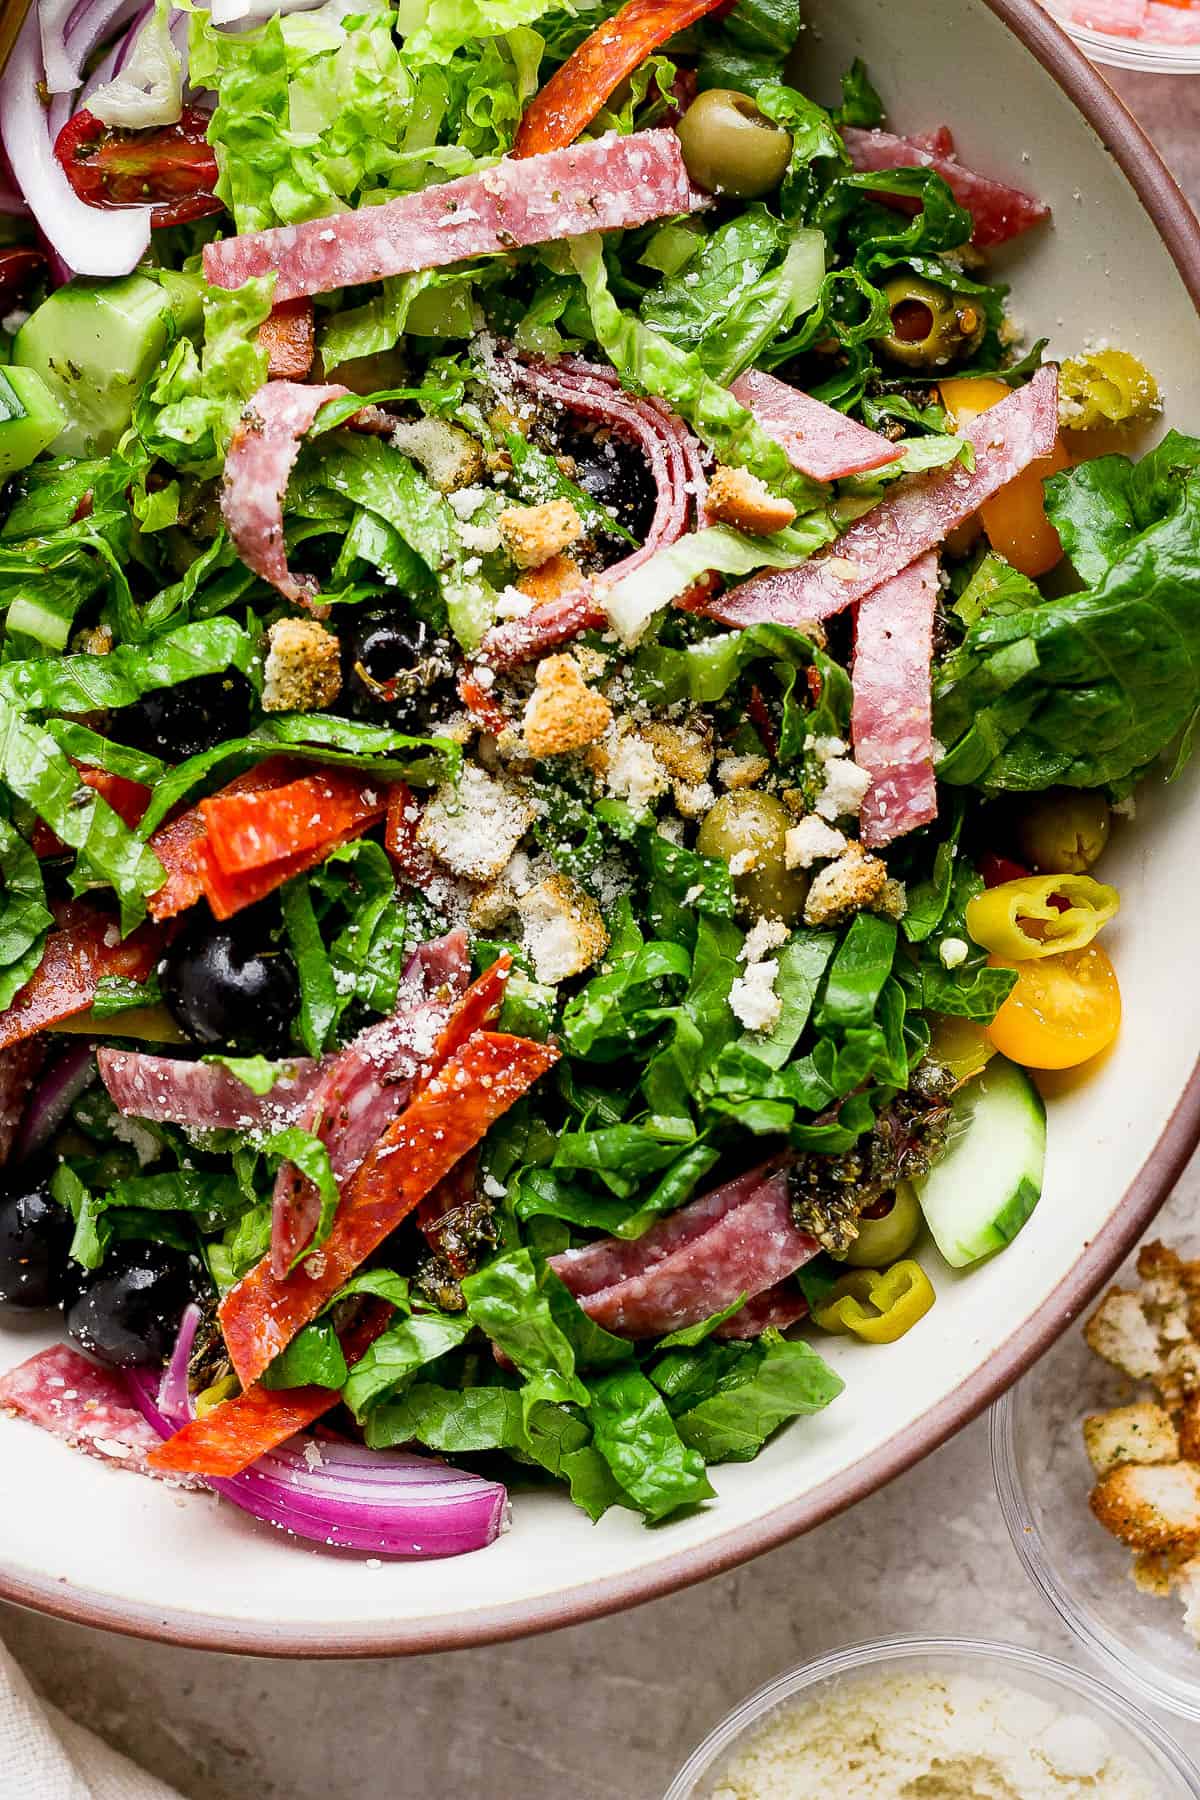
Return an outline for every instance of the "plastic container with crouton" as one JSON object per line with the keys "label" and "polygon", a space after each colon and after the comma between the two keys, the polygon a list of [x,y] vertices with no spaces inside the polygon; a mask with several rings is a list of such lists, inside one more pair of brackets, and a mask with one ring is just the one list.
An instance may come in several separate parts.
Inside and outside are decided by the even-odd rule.
{"label": "plastic container with crouton", "polygon": [[[1200,1644],[1186,1627],[1184,1594],[1148,1591],[1133,1580],[1134,1552],[1104,1529],[1091,1512],[1088,1499],[1098,1478],[1084,1444],[1084,1421],[1091,1418],[1091,1449],[1101,1465],[1127,1455],[1145,1459],[1110,1479],[1099,1508],[1111,1518],[1124,1510],[1138,1528],[1131,1534],[1150,1547],[1159,1506],[1187,1510],[1187,1494],[1168,1490],[1170,1446],[1162,1440],[1164,1414],[1144,1402],[1155,1398],[1148,1384],[1134,1381],[1094,1354],[1084,1340],[1082,1318],[1070,1327],[1041,1361],[995,1406],[992,1416],[992,1457],[1001,1504],[1014,1547],[1031,1578],[1070,1628],[1116,1678],[1154,1704],[1200,1721]],[[1187,1255],[1200,1256],[1200,1237],[1178,1199],[1158,1219],[1153,1235]],[[1138,1288],[1133,1257],[1114,1280],[1118,1288]],[[1200,1563],[1191,1626],[1200,1635]]]}

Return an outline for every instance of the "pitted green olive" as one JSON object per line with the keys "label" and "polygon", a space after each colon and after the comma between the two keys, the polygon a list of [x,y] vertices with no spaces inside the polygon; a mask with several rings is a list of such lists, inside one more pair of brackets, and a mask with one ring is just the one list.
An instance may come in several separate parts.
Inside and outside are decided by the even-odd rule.
{"label": "pitted green olive", "polygon": [[858,1235],[842,1259],[852,1267],[883,1268],[905,1256],[920,1233],[922,1220],[919,1204],[909,1183],[903,1181],[879,1205],[879,1210],[873,1209],[860,1215]]}
{"label": "pitted green olive", "polygon": [[785,867],[785,836],[792,819],[781,801],[771,795],[749,790],[724,794],[707,813],[699,829],[696,846],[701,853],[730,863],[736,894],[753,915],[777,917],[789,924],[800,918],[808,888],[807,879]]}
{"label": "pitted green olive", "polygon": [[883,288],[891,311],[892,331],[878,341],[888,359],[911,368],[932,371],[943,370],[964,359],[979,345],[987,326],[982,308],[972,296],[958,295],[948,289],[910,273],[894,277]]}
{"label": "pitted green olive", "polygon": [[743,198],[755,198],[777,189],[788,167],[792,150],[792,135],[765,116],[749,96],[735,90],[714,88],[701,93],[687,109],[676,127],[685,164],[695,183],[711,192]]}
{"label": "pitted green olive", "polygon": [[1053,787],[1034,797],[1022,808],[1018,825],[1018,840],[1021,852],[1034,869],[1048,874],[1085,873],[1098,860],[1106,845],[1110,827],[1110,809],[1104,797],[1096,791]]}

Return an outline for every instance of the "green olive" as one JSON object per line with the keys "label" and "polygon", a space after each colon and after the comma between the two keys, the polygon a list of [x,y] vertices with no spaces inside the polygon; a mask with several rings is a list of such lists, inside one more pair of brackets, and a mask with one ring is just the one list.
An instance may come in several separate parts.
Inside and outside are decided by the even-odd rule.
{"label": "green olive", "polygon": [[724,794],[707,813],[698,831],[696,848],[703,854],[729,862],[740,855],[751,865],[734,873],[734,886],[740,900],[754,915],[777,917],[790,924],[800,918],[809,884],[802,875],[787,870],[785,862],[785,838],[792,819],[780,799],[751,789]]}
{"label": "green olive", "polygon": [[890,280],[883,289],[891,311],[892,331],[879,340],[881,349],[892,361],[914,369],[942,370],[965,358],[978,346],[986,328],[986,318],[980,305],[970,296],[957,295],[950,290],[912,274],[904,274]]}
{"label": "green olive", "polygon": [[922,1213],[910,1183],[902,1181],[880,1205],[887,1208],[876,1216],[874,1211],[860,1215],[858,1236],[841,1259],[851,1266],[862,1268],[883,1268],[904,1257],[918,1236],[922,1225]]}
{"label": "green olive", "polygon": [[1110,827],[1110,808],[1101,793],[1091,790],[1052,788],[1032,798],[1022,810],[1017,825],[1018,842],[1023,855],[1035,870],[1046,873],[1084,873],[1097,862],[1107,843]]}
{"label": "green olive", "polygon": [[676,127],[687,171],[698,185],[714,193],[751,199],[777,189],[788,167],[792,150],[792,135],[765,116],[748,95],[734,90],[714,88],[701,93],[690,105]]}

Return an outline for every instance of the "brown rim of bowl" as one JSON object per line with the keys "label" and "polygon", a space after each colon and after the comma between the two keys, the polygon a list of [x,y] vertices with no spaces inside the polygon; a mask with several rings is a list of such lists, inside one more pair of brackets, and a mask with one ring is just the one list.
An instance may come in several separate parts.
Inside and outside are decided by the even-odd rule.
{"label": "brown rim of bowl", "polygon": [[[735,1567],[821,1524],[903,1473],[977,1416],[1046,1350],[1114,1272],[1162,1206],[1200,1140],[1200,1060],[1153,1150],[1110,1219],[1054,1293],[973,1376],[853,1469],[706,1546],[667,1557],[639,1573],[592,1582],[541,1600],[481,1609],[457,1621],[379,1625],[343,1634],[318,1625],[271,1628],[203,1615],[165,1613],[72,1587],[52,1578],[32,1581],[0,1571],[0,1598],[73,1622],[179,1646],[255,1655],[342,1658],[425,1653],[504,1641],[576,1624],[656,1599]],[[1118,163],[1153,222],[1200,311],[1200,222],[1153,145],[1115,93],[1036,0],[984,0],[1065,92]]]}

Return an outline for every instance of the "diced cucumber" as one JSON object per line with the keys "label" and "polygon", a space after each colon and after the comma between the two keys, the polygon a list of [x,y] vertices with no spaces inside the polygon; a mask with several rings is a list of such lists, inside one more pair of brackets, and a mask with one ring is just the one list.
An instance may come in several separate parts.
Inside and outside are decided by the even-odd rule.
{"label": "diced cucumber", "polygon": [[924,1215],[941,1255],[954,1267],[964,1267],[990,1255],[1013,1241],[1041,1197],[1046,1145],[1045,1109],[1041,1096],[1025,1071],[998,1055],[954,1096],[949,1150],[927,1175],[914,1184]]}
{"label": "diced cucumber", "polygon": [[32,369],[9,366],[0,371],[0,480],[26,467],[58,438],[66,422],[64,414],[45,384]]}
{"label": "diced cucumber", "polygon": [[130,422],[135,399],[163,356],[175,318],[174,295],[157,281],[135,274],[113,281],[75,279],[49,296],[22,326],[13,343],[13,362],[36,371],[64,411],[67,419],[58,447],[68,456],[94,456],[108,453]]}

